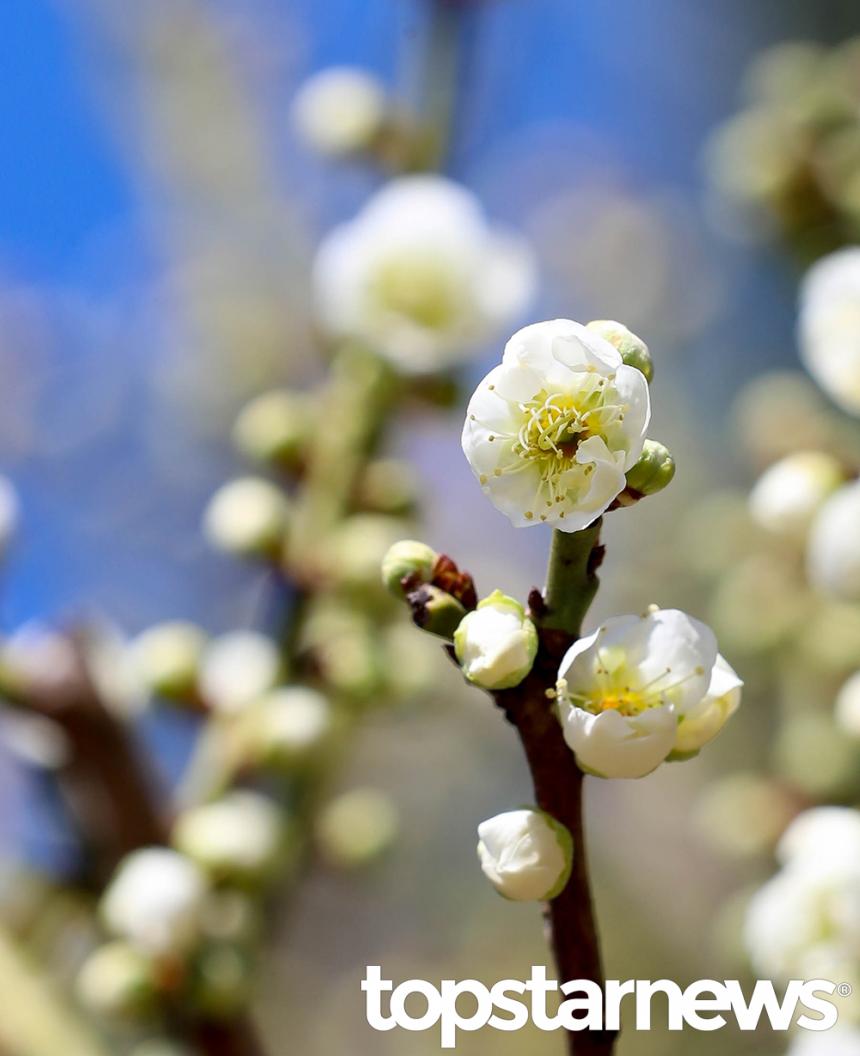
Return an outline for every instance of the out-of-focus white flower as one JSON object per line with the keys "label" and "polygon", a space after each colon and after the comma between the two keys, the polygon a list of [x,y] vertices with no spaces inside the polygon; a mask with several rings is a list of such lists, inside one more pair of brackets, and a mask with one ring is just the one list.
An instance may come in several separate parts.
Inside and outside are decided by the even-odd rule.
{"label": "out-of-focus white flower", "polygon": [[316,835],[321,854],[332,864],[341,868],[358,868],[375,860],[389,848],[396,838],[399,830],[399,819],[396,807],[389,796],[373,788],[356,788],[340,794],[323,807],[317,820]]}
{"label": "out-of-focus white flower", "polygon": [[855,481],[838,489],[824,504],[813,522],[807,548],[807,566],[810,582],[821,592],[845,600],[860,600],[860,481]]}
{"label": "out-of-focus white flower", "polygon": [[80,675],[79,663],[74,648],[67,636],[40,621],[29,621],[18,628],[0,647],[0,663],[4,676],[14,685],[50,694],[75,681]]}
{"label": "out-of-focus white flower", "polygon": [[750,511],[755,521],[767,530],[795,538],[804,538],[815,515],[827,498],[844,480],[844,474],[838,461],[832,456],[822,452],[804,451],[790,454],[767,469],[755,484],[749,496]]}
{"label": "out-of-focus white flower", "polygon": [[4,477],[0,477],[0,558],[4,554],[16,532],[20,518],[20,506],[17,493],[9,480]]}
{"label": "out-of-focus white flower", "polygon": [[822,806],[809,809],[798,815],[785,830],[779,842],[776,852],[777,857],[784,866],[794,865],[825,869],[845,865],[860,867],[860,813],[853,809],[834,806]]}
{"label": "out-of-focus white flower", "polygon": [[838,692],[835,704],[835,718],[838,726],[845,732],[855,737],[860,737],[860,670],[846,680]]}
{"label": "out-of-focus white flower", "polygon": [[804,1032],[793,1041],[788,1050],[787,1056],[860,1056],[860,1030],[850,1027],[839,1025],[823,1033]]}
{"label": "out-of-focus white flower", "polygon": [[701,705],[680,717],[672,757],[683,758],[696,753],[719,733],[728,720],[739,708],[741,701],[743,682],[734,670],[722,656],[718,655],[711,673],[711,678],[707,693]]}
{"label": "out-of-focus white flower", "polygon": [[283,846],[284,826],[278,809],[269,799],[257,793],[242,790],[230,793],[219,800],[189,810],[180,816],[174,829],[173,840],[178,849],[216,878],[252,882],[264,879],[271,871],[278,860]]}
{"label": "out-of-focus white flower", "polygon": [[203,700],[217,711],[228,712],[240,711],[269,691],[275,684],[280,674],[281,662],[276,644],[268,637],[255,631],[235,631],[219,636],[206,647],[201,663],[199,683]]}
{"label": "out-of-focus white flower", "polygon": [[642,372],[624,364],[617,349],[595,332],[569,320],[556,320],[531,325],[517,332],[506,345],[502,363],[484,378],[470,401],[462,437],[463,450],[486,495],[517,526],[546,523],[566,532],[578,531],[600,516],[625,487],[625,474],[639,459],[650,417],[649,387]]}
{"label": "out-of-focus white flower", "polygon": [[317,751],[330,735],[333,727],[332,708],[327,698],[317,691],[306,686],[286,686],[274,690],[265,696],[249,716],[252,727],[251,734],[255,752],[265,761],[286,766],[302,762]]}
{"label": "out-of-focus white flower", "polygon": [[262,478],[246,477],[227,483],[214,494],[205,511],[203,523],[204,536],[216,547],[228,553],[250,556],[257,555],[277,554],[282,544],[288,521],[289,505],[284,493],[273,483]]}
{"label": "out-of-focus white flower", "polygon": [[181,621],[169,621],[149,628],[135,638],[130,647],[133,665],[142,683],[153,692],[169,697],[182,697],[193,691],[196,683],[198,670],[207,641],[207,635],[195,624]]}
{"label": "out-of-focus white flower", "polygon": [[375,76],[363,69],[352,67],[328,67],[309,77],[300,87],[293,101],[291,115],[298,134],[311,147],[324,156],[339,157],[358,152],[370,146],[382,127],[387,114],[386,89]]}
{"label": "out-of-focus white flower", "polygon": [[801,354],[807,368],[815,380],[836,403],[849,413],[860,414],[860,247],[849,247],[833,253],[817,262],[807,273],[801,290],[799,332]]}
{"label": "out-of-focus white flower", "polygon": [[538,639],[536,627],[520,603],[497,590],[478,603],[477,609],[469,613],[463,618],[454,634],[454,646],[457,659],[467,679],[483,688],[494,690],[509,688],[520,683],[531,670],[538,649]]}
{"label": "out-of-focus white flower", "polygon": [[476,197],[467,189],[438,175],[405,176],[391,182],[375,195],[356,218],[332,231],[320,246],[314,270],[317,311],[322,324],[333,336],[358,338],[407,372],[418,373],[442,369],[460,360],[524,312],[535,290],[535,266],[531,250],[522,238],[489,225]]}
{"label": "out-of-focus white flower", "polygon": [[574,851],[571,835],[566,827],[544,812],[536,809],[524,808],[500,814],[481,823],[478,828],[479,841],[477,850],[482,870],[487,878],[500,894],[509,899],[518,901],[549,900],[561,893],[569,879]]}
{"label": "out-of-focus white flower", "polygon": [[559,671],[559,714],[565,737],[582,769],[603,777],[638,778],[650,773],[674,751],[681,753],[695,752],[719,730],[736,706],[740,680],[718,654],[716,640],[709,628],[680,611],[655,609],[643,616],[619,616],[608,620],[591,635],[576,642],[563,658]]}
{"label": "out-of-focus white flower", "polygon": [[207,893],[207,883],[203,874],[196,865],[182,854],[165,848],[148,848],[132,853],[124,859],[106,890],[101,903],[101,910],[106,926],[116,935],[126,939],[153,956],[181,955],[192,947],[198,938],[200,919]]}
{"label": "out-of-focus white flower", "polygon": [[860,951],[860,816],[848,808],[826,807],[804,812],[788,827],[776,851],[784,867],[754,895],[748,906],[744,932],[747,949],[754,967],[758,972],[776,979],[807,978],[841,978],[853,964],[855,972]]}

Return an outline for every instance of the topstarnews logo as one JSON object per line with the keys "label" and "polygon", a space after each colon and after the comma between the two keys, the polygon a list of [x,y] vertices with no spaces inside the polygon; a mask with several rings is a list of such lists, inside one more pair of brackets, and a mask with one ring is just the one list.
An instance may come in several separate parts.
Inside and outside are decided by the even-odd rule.
{"label": "topstarnews logo", "polygon": [[[366,993],[366,1021],[376,1031],[388,1031],[398,1028],[416,1033],[440,1027],[442,1049],[456,1049],[458,1031],[471,1032],[486,1028],[513,1033],[531,1022],[542,1031],[620,1030],[623,1005],[626,1029],[652,1030],[652,1003],[664,1010],[665,1020],[654,1024],[676,1032],[687,1028],[701,1032],[724,1029],[732,1016],[741,1031],[754,1031],[764,1018],[774,1031],[786,1031],[794,1025],[808,1031],[826,1031],[836,1024],[839,1014],[835,1001],[851,994],[851,986],[820,979],[790,981],[780,997],[771,981],[757,981],[746,995],[739,980],[699,980],[683,988],[671,980],[608,980],[603,987],[585,979],[560,983],[548,979],[545,967],[533,966],[528,981],[505,979],[490,987],[476,980],[442,980],[438,986],[416,978],[396,985],[382,976],[381,966],[368,966],[360,988]],[[387,1012],[383,1007],[383,995],[389,995]],[[549,1010],[562,997],[556,1011]]]}

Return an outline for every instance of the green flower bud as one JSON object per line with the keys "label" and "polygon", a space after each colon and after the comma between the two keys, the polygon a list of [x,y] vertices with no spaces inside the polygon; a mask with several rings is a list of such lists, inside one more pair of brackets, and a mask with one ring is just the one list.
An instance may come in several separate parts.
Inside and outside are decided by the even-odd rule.
{"label": "green flower bud", "polygon": [[325,552],[328,565],[338,585],[346,589],[364,594],[369,590],[379,593],[379,569],[387,553],[403,530],[403,522],[378,514],[358,514],[348,518],[333,534]]}
{"label": "green flower bud", "polygon": [[317,824],[317,840],[322,854],[331,864],[343,868],[354,868],[369,864],[387,850],[396,838],[399,826],[396,808],[388,796],[373,789],[361,788],[339,795],[322,809]]}
{"label": "green flower bud", "polygon": [[459,625],[466,614],[466,609],[456,598],[437,587],[425,584],[408,595],[410,605],[415,623],[427,632],[451,641]]}
{"label": "green flower bud", "polygon": [[653,364],[649,350],[644,341],[619,322],[608,320],[596,320],[587,324],[587,328],[596,332],[616,348],[620,353],[624,363],[637,369],[645,376],[646,380],[650,383],[653,377]]}
{"label": "green flower bud", "polygon": [[537,630],[521,604],[497,590],[480,602],[476,610],[467,614],[456,629],[454,639],[456,657],[469,681],[486,689],[497,690],[516,686],[528,675],[534,662],[538,647]]}
{"label": "green flower bud", "polygon": [[437,553],[424,543],[412,540],[402,540],[390,547],[382,562],[382,580],[389,591],[398,596],[404,596],[403,580],[408,580],[412,589],[417,585],[430,582],[438,557]]}
{"label": "green flower bud", "polygon": [[81,1001],[89,1008],[103,1016],[122,1018],[138,1018],[151,1008],[155,992],[151,962],[140,950],[124,942],[117,941],[108,943],[93,951],[82,966],[77,979],[76,988]]}
{"label": "green flower bud", "polygon": [[257,462],[292,469],[296,468],[302,461],[313,424],[313,401],[304,395],[285,390],[275,390],[259,396],[246,405],[237,418],[233,432],[234,443],[241,453]]}
{"label": "green flower bud", "polygon": [[203,949],[196,963],[190,989],[190,1002],[196,1011],[215,1018],[225,1018],[233,1016],[245,1006],[250,998],[253,981],[253,969],[248,952],[231,944],[213,943]]}
{"label": "green flower bud", "polygon": [[204,632],[194,624],[180,621],[172,621],[156,625],[141,633],[131,644],[132,663],[137,674],[147,688],[159,695],[173,699],[185,699],[193,693],[196,685],[198,669],[207,638]]}
{"label": "green flower bud", "polygon": [[627,474],[627,490],[638,496],[652,495],[664,489],[671,481],[675,474],[675,463],[671,454],[665,446],[657,441],[647,439],[644,444],[640,458]]}
{"label": "green flower bud", "polygon": [[373,462],[367,467],[359,484],[358,500],[362,508],[370,512],[399,516],[407,515],[415,509],[417,498],[415,474],[410,465],[395,459],[381,459]]}

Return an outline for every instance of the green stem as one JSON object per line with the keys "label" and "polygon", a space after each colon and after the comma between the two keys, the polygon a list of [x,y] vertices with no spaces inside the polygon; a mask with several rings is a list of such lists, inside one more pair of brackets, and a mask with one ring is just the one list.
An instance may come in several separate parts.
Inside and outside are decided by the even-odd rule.
{"label": "green stem", "polygon": [[596,572],[602,551],[598,544],[602,521],[598,519],[594,524],[577,533],[553,532],[544,600],[545,608],[539,619],[540,626],[565,633],[575,638],[580,635],[583,620],[597,592],[599,582]]}

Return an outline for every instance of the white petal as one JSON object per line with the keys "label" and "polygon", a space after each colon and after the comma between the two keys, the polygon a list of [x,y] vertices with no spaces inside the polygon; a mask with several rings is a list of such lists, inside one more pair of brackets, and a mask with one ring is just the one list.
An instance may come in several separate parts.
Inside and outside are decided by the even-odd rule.
{"label": "white petal", "polygon": [[594,715],[573,705],[562,709],[562,724],[565,740],[574,752],[581,767],[600,776],[611,778],[640,778],[650,773],[665,760],[673,747],[677,723],[673,707],[668,706],[651,709],[633,717],[624,716],[613,710]]}

